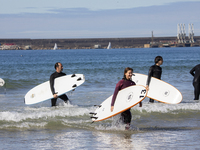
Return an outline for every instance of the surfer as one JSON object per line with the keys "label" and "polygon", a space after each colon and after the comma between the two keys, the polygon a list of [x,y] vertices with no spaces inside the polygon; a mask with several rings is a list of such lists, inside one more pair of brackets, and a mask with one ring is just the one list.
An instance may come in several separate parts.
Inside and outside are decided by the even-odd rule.
{"label": "surfer", "polygon": [[[134,82],[131,80],[133,72],[133,69],[128,67],[126,68],[125,68],[124,72],[124,76],[122,80],[119,81],[116,85],[114,93],[112,98],[111,107],[111,113],[114,109],[114,105],[117,95],[119,91],[130,86],[136,85],[135,82]],[[126,125],[125,128],[127,131],[130,127],[130,124],[132,116],[130,110],[130,109],[127,110],[121,113],[120,120],[124,122],[123,123],[127,124]],[[142,107],[142,103],[140,101],[140,107]]]}
{"label": "surfer", "polygon": [[[154,65],[150,67],[147,80],[146,85],[146,89],[149,90],[149,86],[151,79],[151,77],[154,77],[158,79],[161,79],[162,70],[163,69],[159,66],[163,64],[163,58],[160,56],[156,56],[154,60],[155,64]],[[149,99],[150,104],[151,103],[154,103],[154,100],[153,99]]]}
{"label": "surfer", "polygon": [[52,108],[53,106],[57,106],[56,105],[57,98],[63,99],[62,100],[66,103],[67,103],[69,99],[68,98],[66,94],[65,94],[58,96],[56,92],[55,91],[54,86],[54,82],[55,78],[62,77],[60,76],[65,76],[66,74],[62,72],[63,70],[63,65],[59,62],[57,62],[54,67],[55,67],[55,71],[56,70],[52,75],[51,73],[50,80],[50,87],[54,98],[51,99]]}
{"label": "surfer", "polygon": [[199,100],[200,88],[200,64],[197,65],[190,70],[190,74],[193,76],[194,76],[193,82],[194,90],[194,96],[195,96],[194,100]]}

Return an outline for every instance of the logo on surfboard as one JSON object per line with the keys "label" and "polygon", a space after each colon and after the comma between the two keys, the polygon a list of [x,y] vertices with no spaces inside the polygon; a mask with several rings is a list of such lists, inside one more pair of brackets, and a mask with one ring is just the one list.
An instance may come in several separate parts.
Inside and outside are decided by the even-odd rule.
{"label": "logo on surfboard", "polygon": [[127,98],[127,102],[130,102],[132,100],[133,96],[133,92],[132,92],[128,94]]}
{"label": "logo on surfboard", "polygon": [[35,94],[33,94],[32,93],[31,98],[34,98],[35,96]]}
{"label": "logo on surfboard", "polygon": [[170,92],[169,90],[165,91],[164,91],[163,95],[166,97],[169,96]]}

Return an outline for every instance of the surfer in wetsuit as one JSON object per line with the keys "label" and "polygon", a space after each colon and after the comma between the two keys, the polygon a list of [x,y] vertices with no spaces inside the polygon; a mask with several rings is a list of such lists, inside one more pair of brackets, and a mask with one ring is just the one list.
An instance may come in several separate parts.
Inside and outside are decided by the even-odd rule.
{"label": "surfer in wetsuit", "polygon": [[197,65],[190,70],[190,74],[193,76],[194,76],[193,82],[194,90],[194,96],[195,96],[194,100],[199,100],[200,88],[200,64]]}
{"label": "surfer in wetsuit", "polygon": [[[119,81],[116,85],[116,87],[112,98],[111,107],[111,113],[114,109],[114,105],[117,95],[119,91],[130,86],[136,85],[135,82],[134,83],[131,79],[133,73],[133,69],[128,67],[126,68],[125,68],[124,72],[124,76],[122,80]],[[127,124],[126,125],[125,129],[128,130],[130,128],[130,124],[132,116],[130,110],[130,109],[127,110],[121,113],[120,120],[124,122],[123,123]],[[142,107],[142,103],[140,101],[140,107]]]}
{"label": "surfer in wetsuit", "polygon": [[54,98],[51,99],[52,108],[54,106],[56,106],[57,97],[58,98],[62,99],[66,104],[68,102],[68,98],[66,94],[65,94],[58,96],[56,92],[55,93],[54,84],[55,78],[62,77],[60,76],[65,76],[66,74],[62,72],[63,68],[62,64],[59,62],[58,61],[55,65],[55,67],[56,71],[50,76],[50,87]]}
{"label": "surfer in wetsuit", "polygon": [[[157,58],[156,56],[154,61],[155,63],[154,65],[150,67],[147,80],[146,85],[147,90],[149,90],[149,86],[151,79],[151,77],[154,77],[158,79],[161,79],[162,70],[163,69],[159,66],[162,65],[163,61],[163,58],[161,56],[157,56]],[[154,100],[153,99],[149,99],[150,104],[151,103],[154,103]]]}

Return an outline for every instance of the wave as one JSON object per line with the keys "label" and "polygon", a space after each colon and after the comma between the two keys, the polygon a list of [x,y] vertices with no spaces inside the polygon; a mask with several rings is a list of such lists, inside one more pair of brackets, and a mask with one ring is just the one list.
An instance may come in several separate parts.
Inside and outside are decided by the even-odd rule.
{"label": "wave", "polygon": [[[91,106],[81,106],[68,104],[61,104],[56,107],[43,107],[37,108],[29,107],[25,107],[17,111],[4,111],[0,112],[0,129],[9,129],[18,128],[22,129],[43,128],[51,128],[51,129],[67,127],[74,128],[82,128],[102,130],[115,130],[116,126],[112,125],[119,117],[110,118],[104,121],[92,123],[90,112],[94,112],[97,107]],[[169,119],[173,115],[178,118],[187,119],[191,115],[194,117],[200,115],[199,111],[200,109],[200,103],[182,103],[175,105],[166,104],[160,103],[149,104],[144,102],[142,107],[136,106],[131,109],[132,115],[134,120],[142,118],[143,120],[146,118],[152,118],[152,119],[156,116],[162,120]],[[165,118],[162,117],[164,113]],[[120,127],[123,129],[125,127]],[[119,127],[116,128],[119,129]]]}
{"label": "wave", "polygon": [[143,104],[143,107],[137,107],[137,106],[132,108],[132,111],[139,111],[141,113],[155,113],[153,112],[160,113],[174,113],[172,114],[176,113],[176,114],[180,113],[184,111],[184,112],[197,111],[197,113],[200,109],[200,104],[198,101],[197,103],[193,102],[194,103],[187,102],[183,103],[183,102],[179,104],[172,104],[156,103],[150,104],[147,102]]}

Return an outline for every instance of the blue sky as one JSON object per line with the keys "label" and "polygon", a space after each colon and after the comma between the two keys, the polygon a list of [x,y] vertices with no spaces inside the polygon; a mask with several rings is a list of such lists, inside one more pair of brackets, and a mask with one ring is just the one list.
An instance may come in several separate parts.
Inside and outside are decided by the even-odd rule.
{"label": "blue sky", "polygon": [[194,23],[194,32],[196,36],[200,36],[200,0],[142,0],[138,1],[132,0],[61,0],[16,0],[18,1],[10,0],[1,0],[0,11],[0,18],[1,22],[0,27],[0,38],[30,38],[34,39],[53,38],[107,38],[130,37],[151,37],[151,31],[153,31],[155,37],[168,36],[177,36],[177,24],[184,23],[186,26],[186,35],[188,35],[188,23]]}

